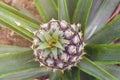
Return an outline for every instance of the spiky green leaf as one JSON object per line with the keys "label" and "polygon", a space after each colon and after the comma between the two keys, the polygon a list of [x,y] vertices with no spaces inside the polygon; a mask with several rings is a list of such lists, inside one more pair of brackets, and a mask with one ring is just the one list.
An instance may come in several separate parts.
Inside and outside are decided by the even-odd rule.
{"label": "spiky green leaf", "polygon": [[14,27],[18,26],[16,27],[21,27],[31,32],[32,32],[36,31],[39,27],[39,25],[35,24],[30,21],[23,18],[18,15],[15,14],[1,7],[0,8],[0,20],[1,20],[7,23],[12,26],[16,26]]}
{"label": "spiky green leaf", "polygon": [[120,66],[118,65],[108,65],[100,64],[99,62],[99,64],[102,68],[106,70],[113,75],[119,79],[120,79]]}
{"label": "spiky green leaf", "polygon": [[0,54],[5,53],[10,53],[23,52],[28,50],[32,50],[29,48],[24,47],[12,46],[4,45],[0,45]]}
{"label": "spiky green leaf", "polygon": [[12,26],[5,22],[1,20],[0,21],[0,26],[3,27],[10,29],[21,35],[23,37],[27,39],[32,42],[33,38],[33,33],[28,31],[28,30],[25,29],[21,27],[16,26]]}
{"label": "spiky green leaf", "polygon": [[117,45],[111,44],[110,45],[104,44],[101,44],[97,45],[87,45],[85,48],[85,50],[88,54],[89,58],[95,61],[97,61],[109,64],[115,64],[120,63],[120,56],[119,58],[120,54],[120,46],[118,43]]}
{"label": "spiky green leaf", "polygon": [[68,11],[67,2],[67,0],[58,0],[58,19],[61,20],[67,20],[65,21],[70,22]]}
{"label": "spiky green leaf", "polygon": [[83,80],[85,79],[90,80],[100,80],[98,79],[97,79],[94,77],[82,71],[80,73],[80,79]]}
{"label": "spiky green leaf", "polygon": [[37,22],[35,23],[39,25],[41,21],[37,18],[28,10],[22,6],[21,6],[18,4],[14,3],[15,8],[19,10],[20,12],[29,17],[34,20],[30,20],[33,21],[35,20]]}
{"label": "spiky green leaf", "polygon": [[75,10],[74,14],[73,15],[72,23],[79,23],[83,26],[82,27],[83,32],[84,32],[88,19],[88,18],[92,4],[93,0],[78,0]]}
{"label": "spiky green leaf", "polygon": [[57,70],[57,71],[50,73],[50,80],[59,80],[61,77],[63,73],[61,71]]}
{"label": "spiky green leaf", "polygon": [[65,73],[62,75],[62,80],[73,80],[72,77],[72,73],[69,69],[69,71],[67,70],[63,72]]}
{"label": "spiky green leaf", "polygon": [[119,2],[119,0],[104,0],[98,10],[94,18],[91,22],[87,27],[85,33],[85,38],[86,40],[90,38],[93,34],[102,28],[106,23],[109,17],[110,17],[117,6]]}
{"label": "spiky green leaf", "polygon": [[14,73],[8,74],[1,76],[0,77],[1,80],[33,80],[38,77],[45,76],[43,75],[47,75],[51,72],[48,70],[45,69],[47,68],[40,67],[38,68],[27,69],[22,71],[22,70]]}
{"label": "spiky green leaf", "polygon": [[52,19],[52,18],[57,19],[57,9],[54,1],[52,0],[34,0],[36,6],[38,11],[42,18],[44,22],[47,22]]}
{"label": "spiky green leaf", "polygon": [[[39,25],[40,24],[39,21],[38,21],[32,17],[28,16],[28,14],[25,14],[10,6],[2,2],[0,2],[0,7],[1,7],[17,15],[18,15],[23,18],[27,20],[31,21],[31,22]],[[17,5],[17,4],[16,3],[16,5]],[[29,14],[30,14],[30,13],[29,12]]]}
{"label": "spiky green leaf", "polygon": [[117,78],[110,74],[105,70],[103,69],[92,61],[85,57],[84,57],[81,62],[78,63],[78,68],[83,71],[95,77],[100,80],[119,80]]}
{"label": "spiky green leaf", "polygon": [[101,5],[104,1],[105,0],[93,0],[93,2],[90,13],[88,19],[88,26],[94,18],[97,13],[97,12],[99,9]]}
{"label": "spiky green leaf", "polygon": [[[3,80],[13,80],[18,79],[27,80],[29,77],[29,80],[34,78],[37,77],[47,74],[48,74],[49,71],[44,68],[40,68],[39,63],[35,62],[34,59],[33,51],[29,48],[24,48],[12,46],[0,46],[1,47],[0,52],[1,50],[0,59],[0,64],[1,62],[0,71],[0,79]],[[5,49],[3,49],[1,48],[5,48]],[[12,48],[14,49],[11,49]],[[6,48],[6,51],[5,50]]]}
{"label": "spiky green leaf", "polygon": [[89,39],[87,41],[88,44],[107,44],[112,42],[116,39],[120,38],[120,15],[117,16],[117,17],[108,24],[103,27],[105,28],[103,28],[97,32]]}
{"label": "spiky green leaf", "polygon": [[[69,12],[70,21],[72,24],[72,20],[73,14],[75,10],[78,0],[67,0],[68,14]],[[72,7],[71,5],[72,3]]]}
{"label": "spiky green leaf", "polygon": [[79,69],[75,67],[73,67],[71,71],[72,73],[72,80],[83,80],[81,79],[80,78],[81,73]]}

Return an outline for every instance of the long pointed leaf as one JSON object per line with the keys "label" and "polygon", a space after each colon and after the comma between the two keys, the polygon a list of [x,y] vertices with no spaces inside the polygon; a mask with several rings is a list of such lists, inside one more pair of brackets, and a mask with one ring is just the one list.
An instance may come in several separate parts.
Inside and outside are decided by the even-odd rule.
{"label": "long pointed leaf", "polygon": [[15,8],[25,15],[33,19],[32,21],[35,20],[37,22],[35,23],[39,25],[41,21],[37,18],[28,10],[22,6],[16,3],[14,3]]}
{"label": "long pointed leaf", "polygon": [[10,12],[7,10],[1,7],[0,8],[0,20],[1,20],[9,24],[9,25],[21,27],[27,29],[25,30],[30,30],[28,31],[32,32],[36,31],[39,27],[39,25],[37,25],[33,23],[32,23],[29,21],[21,17],[20,16]]}
{"label": "long pointed leaf", "polygon": [[105,63],[110,64],[115,64],[120,63],[120,45],[119,44],[117,45],[112,44],[114,45],[99,44],[101,45],[89,45],[85,47],[85,51],[89,54],[88,55],[92,60]]}
{"label": "long pointed leaf", "polygon": [[69,70],[70,71],[66,70],[62,76],[62,80],[73,80],[72,77],[72,72]]}
{"label": "long pointed leaf", "polygon": [[44,22],[47,22],[53,18],[57,19],[57,10],[55,9],[57,9],[53,0],[34,0],[36,6],[38,11],[40,14]]}
{"label": "long pointed leaf", "polygon": [[83,32],[84,32],[88,19],[88,18],[92,4],[93,0],[78,0],[76,8],[73,16],[72,23],[80,23],[82,26]]}
{"label": "long pointed leaf", "polygon": [[90,38],[93,34],[102,28],[106,23],[108,19],[111,15],[117,6],[119,2],[119,0],[104,0],[104,1],[101,5],[99,9],[100,10],[98,10],[96,15],[94,15],[95,17],[91,23],[92,24],[89,24],[86,30],[85,35],[86,40]]}
{"label": "long pointed leaf", "polygon": [[58,7],[56,3],[58,2],[54,0],[51,0],[52,5],[55,11],[56,10],[58,13]]}
{"label": "long pointed leaf", "polygon": [[78,68],[83,71],[95,77],[100,80],[119,80],[113,76],[99,66],[97,65],[93,62],[87,58],[83,57],[85,58],[80,62],[78,64]]}
{"label": "long pointed leaf", "polygon": [[[67,0],[67,4],[69,16],[70,18],[70,22],[72,22],[73,13],[74,13],[78,0]],[[72,7],[71,5],[72,3]]]}
{"label": "long pointed leaf", "polygon": [[111,22],[118,14],[119,16],[120,10],[120,2],[117,7],[111,16],[108,20],[107,23]]}
{"label": "long pointed leaf", "polygon": [[59,71],[57,71],[50,73],[50,80],[59,80],[63,73],[62,72],[58,70]]}
{"label": "long pointed leaf", "polygon": [[11,53],[22,52],[27,51],[32,49],[24,47],[12,46],[4,45],[0,45],[0,54],[5,53]]}
{"label": "long pointed leaf", "polygon": [[65,21],[70,22],[68,11],[67,4],[67,0],[58,0],[58,19],[61,20],[67,20]]}
{"label": "long pointed leaf", "polygon": [[81,72],[78,68],[72,68],[72,72],[71,70],[72,74],[72,80],[83,80],[80,78]]}
{"label": "long pointed leaf", "polygon": [[[34,77],[35,79],[36,75],[38,77],[45,74],[49,72],[49,71],[43,68],[40,68],[39,63],[34,61],[34,57],[33,52],[30,48],[23,48],[23,50],[20,46],[20,48],[18,47],[14,48],[16,47],[12,46],[14,47],[6,46],[6,51],[3,51],[2,49],[1,53],[4,52],[6,53],[0,54],[0,64],[1,62],[0,71],[0,79],[3,80],[11,80],[20,79],[24,79],[26,80],[28,78],[32,78]],[[13,48],[14,50],[10,50],[10,48]],[[39,75],[37,74],[40,73]],[[15,50],[16,48],[17,50]]]}
{"label": "long pointed leaf", "polygon": [[103,44],[107,43],[107,44],[112,42],[117,39],[120,38],[120,15],[118,15],[115,19],[108,24],[103,27],[105,28],[103,28],[99,31],[97,32],[89,39],[87,41],[88,44]]}
{"label": "long pointed leaf", "polygon": [[4,75],[9,73],[10,74],[11,72],[11,75],[13,71],[13,73],[18,71],[22,69],[22,70],[34,67],[39,67],[39,63],[38,63],[34,61],[34,57],[32,53],[34,53],[30,50],[26,51],[22,51],[24,52],[21,51],[16,53],[17,52],[13,53],[8,53],[0,54],[0,62],[2,65],[0,67],[0,74],[4,74]]}
{"label": "long pointed leaf", "polygon": [[27,39],[32,42],[33,40],[33,33],[32,33],[25,29],[21,27],[16,26],[12,26],[8,24],[7,23],[0,20],[0,26],[8,28],[14,31],[19,34],[23,37]]}
{"label": "long pointed leaf", "polygon": [[49,74],[51,72],[49,70],[45,70],[47,69],[45,68],[40,67],[38,68],[27,69],[22,71],[22,70],[14,73],[12,74],[8,74],[0,76],[0,79],[3,80],[32,80],[36,78],[37,77],[41,77],[41,76]]}
{"label": "long pointed leaf", "polygon": [[3,27],[10,29],[14,31],[22,36],[27,39],[31,41],[33,40],[33,33],[32,33],[25,29],[21,27],[16,26],[12,26],[3,21],[0,20],[0,26]]}
{"label": "long pointed leaf", "polygon": [[94,77],[82,71],[80,73],[80,79],[83,80],[85,79],[90,80],[99,80]]}
{"label": "long pointed leaf", "polygon": [[120,79],[120,66],[116,65],[107,65],[99,64],[102,68],[106,70],[110,73],[115,76],[119,79]]}
{"label": "long pointed leaf", "polygon": [[74,67],[72,69],[68,71],[66,70],[62,77],[63,80],[81,80],[80,77],[80,70],[78,68]]}
{"label": "long pointed leaf", "polygon": [[99,9],[101,5],[104,1],[105,0],[93,0],[92,8],[91,9],[88,20],[88,26],[94,18],[97,13],[97,12]]}
{"label": "long pointed leaf", "polygon": [[2,2],[0,2],[0,7],[1,7],[15,14],[20,16],[21,17],[34,23],[39,25],[40,24],[39,21],[38,21],[33,18],[29,17],[29,16],[24,14],[16,9]]}

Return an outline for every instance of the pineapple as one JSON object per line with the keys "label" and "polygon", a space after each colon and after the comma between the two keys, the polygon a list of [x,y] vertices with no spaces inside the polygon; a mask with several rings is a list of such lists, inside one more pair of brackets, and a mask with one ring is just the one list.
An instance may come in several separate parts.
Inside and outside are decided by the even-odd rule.
{"label": "pineapple", "polygon": [[82,57],[82,56],[84,53],[83,48],[84,50],[84,44],[82,34],[82,32],[78,32],[77,29],[80,28],[80,24],[74,25],[76,24],[71,25],[69,24],[65,21],[64,20],[60,21],[52,19],[51,21],[42,25],[41,26],[39,30],[35,33],[35,36],[33,45],[34,53],[38,61],[45,65],[46,66],[50,67],[48,68],[58,69],[62,70],[69,69],[73,66],[75,66],[77,63]]}
{"label": "pineapple", "polygon": [[[113,14],[116,8],[120,1],[120,0],[34,0],[35,5],[42,19],[40,21],[32,16],[26,9],[18,5],[17,5],[16,9],[4,3],[0,2],[0,26],[9,28],[22,36],[28,40],[32,42],[32,47],[28,48],[29,47],[22,47],[6,45],[0,45],[0,64],[1,62],[0,71],[0,80],[32,80],[36,78],[41,76],[48,75],[50,80],[107,80],[120,80],[120,67],[115,64],[120,64],[120,44],[114,44],[114,41],[120,37],[120,15],[117,13]],[[118,6],[118,11],[120,11]],[[111,17],[112,14],[114,15]]]}

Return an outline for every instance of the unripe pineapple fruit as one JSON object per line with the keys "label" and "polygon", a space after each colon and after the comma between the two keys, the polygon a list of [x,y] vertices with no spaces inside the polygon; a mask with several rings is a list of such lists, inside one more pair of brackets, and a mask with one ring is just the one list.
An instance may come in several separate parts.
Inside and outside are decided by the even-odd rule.
{"label": "unripe pineapple fruit", "polygon": [[[4,26],[13,30],[21,35],[33,43],[32,48],[19,47],[15,46],[4,46],[0,45],[0,80],[32,80],[37,77],[37,79],[44,75],[48,75],[46,80],[120,80],[120,67],[115,64],[120,64],[120,44],[114,44],[114,41],[120,37],[120,15],[118,14],[120,10],[120,4],[119,6],[120,0],[33,0],[40,16],[42,18],[39,20],[35,18],[27,11],[23,8],[19,7],[18,4],[16,8],[20,10],[20,11],[17,10],[1,2],[0,3],[0,26]],[[115,9],[117,9],[114,15]],[[111,17],[112,13],[114,16]],[[83,54],[87,53],[87,55]],[[118,9],[117,7],[118,4]],[[84,44],[85,41],[85,46]]]}
{"label": "unripe pineapple fruit", "polygon": [[78,28],[79,29],[81,25],[80,24],[74,25],[76,24],[71,25],[65,21],[64,20],[60,21],[52,19],[51,21],[42,25],[41,26],[39,30],[35,33],[34,43],[33,45],[34,53],[38,61],[44,65],[50,68],[63,70],[68,69],[75,65],[76,65],[77,62],[80,61],[81,58],[84,53],[83,48],[84,50],[84,44],[82,36],[82,31],[78,32]]}

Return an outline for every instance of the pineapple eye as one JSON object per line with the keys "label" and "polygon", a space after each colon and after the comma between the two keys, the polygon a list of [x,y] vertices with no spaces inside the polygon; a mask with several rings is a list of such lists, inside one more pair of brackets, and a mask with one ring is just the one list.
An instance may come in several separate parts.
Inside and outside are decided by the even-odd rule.
{"label": "pineapple eye", "polygon": [[[40,63],[41,63],[50,68],[56,69],[63,70],[67,69],[73,66],[80,60],[82,55],[83,55],[84,51],[83,52],[84,45],[83,45],[84,43],[82,38],[82,34],[80,37],[79,34],[81,33],[77,32],[76,26],[77,28],[80,27],[74,24],[74,28],[73,26],[72,28],[73,25],[71,25],[68,23],[62,20],[63,21],[53,20],[55,21],[51,21],[42,25],[42,29],[41,27],[40,30],[38,30],[37,34],[35,34],[39,39],[39,40],[35,38],[34,42],[35,42],[33,46],[39,45],[37,47],[39,48],[35,48],[34,51],[37,55],[34,55],[39,59]],[[80,46],[83,47],[78,49],[80,50],[77,50],[77,46],[78,47]],[[40,51],[40,53],[36,53],[39,51]]]}

